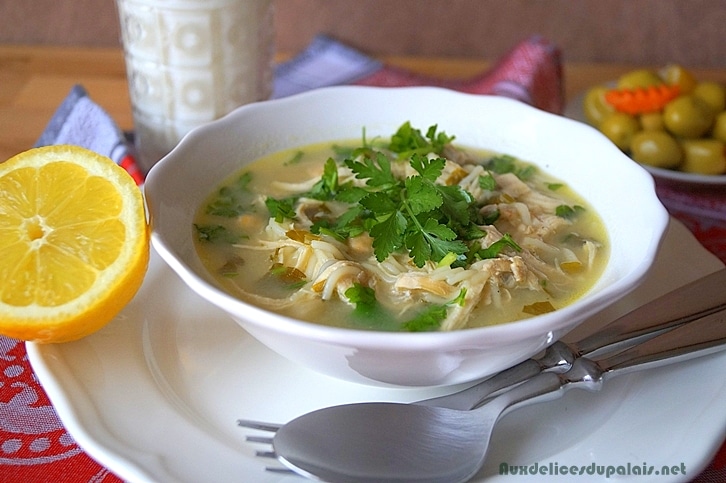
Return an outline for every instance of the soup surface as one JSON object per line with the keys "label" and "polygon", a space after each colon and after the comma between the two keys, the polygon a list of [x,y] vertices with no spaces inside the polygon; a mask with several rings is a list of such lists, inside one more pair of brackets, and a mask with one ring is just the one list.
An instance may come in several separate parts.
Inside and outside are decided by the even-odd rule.
{"label": "soup surface", "polygon": [[432,331],[471,328],[513,321],[552,311],[571,303],[589,289],[600,276],[608,256],[608,241],[603,223],[588,203],[564,184],[532,165],[507,155],[457,146],[454,138],[432,126],[425,133],[405,122],[390,139],[360,140],[310,146],[277,153],[251,163],[225,181],[201,206],[194,220],[196,248],[205,266],[223,288],[241,299],[273,311],[312,322],[349,328],[391,331]]}

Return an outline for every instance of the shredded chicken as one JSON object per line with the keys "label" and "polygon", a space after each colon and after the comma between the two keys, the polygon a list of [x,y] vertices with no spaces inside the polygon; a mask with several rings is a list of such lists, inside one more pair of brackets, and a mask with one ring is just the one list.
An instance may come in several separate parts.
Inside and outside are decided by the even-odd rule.
{"label": "shredded chicken", "polygon": [[[270,218],[259,240],[239,243],[239,250],[261,250],[269,252],[271,263],[296,270],[304,275],[305,285],[283,299],[247,294],[258,304],[275,309],[285,307],[304,312],[311,303],[336,299],[352,305],[345,292],[356,284],[375,290],[377,300],[392,313],[415,313],[420,304],[447,304],[447,315],[440,330],[454,330],[467,327],[473,312],[483,307],[502,308],[512,300],[517,292],[528,291],[537,300],[547,301],[570,290],[573,273],[592,268],[602,248],[600,242],[577,238],[569,247],[562,243],[562,233],[567,233],[572,222],[554,213],[563,200],[545,190],[538,190],[511,173],[499,174],[491,173],[464,151],[447,145],[443,154],[448,160],[438,182],[447,185],[458,185],[478,200],[482,215],[497,217],[495,224],[479,226],[484,235],[473,243],[484,249],[501,240],[507,233],[520,249],[505,249],[495,257],[476,261],[466,268],[436,265],[432,261],[419,268],[405,254],[393,253],[380,263],[374,258],[373,240],[367,233],[342,241],[326,235],[312,233],[311,227],[321,219],[334,219],[346,211],[348,205],[301,197],[295,206],[296,220],[280,223]],[[293,194],[309,190],[318,178],[296,183],[275,183],[276,190]],[[402,176],[413,175],[412,168],[406,163],[394,164],[392,170]],[[339,168],[341,182],[360,183],[347,168]],[[484,176],[493,176],[497,184],[496,189],[485,189],[480,181]]]}

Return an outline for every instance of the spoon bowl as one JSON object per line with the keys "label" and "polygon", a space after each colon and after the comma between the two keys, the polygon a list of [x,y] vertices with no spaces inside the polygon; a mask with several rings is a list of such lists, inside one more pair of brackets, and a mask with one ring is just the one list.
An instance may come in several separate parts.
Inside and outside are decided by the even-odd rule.
{"label": "spoon bowl", "polygon": [[726,311],[720,310],[617,353],[593,359],[582,357],[575,360],[570,370],[564,373],[544,372],[486,401],[478,408],[467,411],[424,405],[375,402],[328,407],[298,417],[278,429],[272,440],[275,455],[286,466],[301,475],[317,479],[342,483],[370,483],[403,482],[454,483],[467,481],[477,473],[484,463],[493,429],[501,416],[517,407],[561,396],[570,387],[598,390],[606,378],[621,374],[705,355],[722,349],[726,340]]}

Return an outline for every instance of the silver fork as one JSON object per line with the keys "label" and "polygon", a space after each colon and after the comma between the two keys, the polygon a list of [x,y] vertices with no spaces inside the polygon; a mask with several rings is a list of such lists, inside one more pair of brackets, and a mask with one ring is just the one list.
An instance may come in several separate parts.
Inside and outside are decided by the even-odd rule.
{"label": "silver fork", "polygon": [[494,427],[502,415],[521,406],[560,396],[572,386],[597,391],[605,380],[617,375],[701,356],[722,350],[726,342],[726,309],[696,320],[609,356],[594,358],[578,358],[570,370],[562,374],[548,372],[542,373],[503,393],[488,400],[478,408],[468,411],[401,403],[361,403],[327,407],[301,416],[276,429],[272,442],[277,459],[300,475],[319,480],[353,483],[394,482],[463,483],[473,477],[483,465]]}
{"label": "silver fork", "polygon": [[726,268],[685,285],[635,309],[603,327],[598,329],[576,342],[557,341],[548,347],[542,356],[526,360],[462,391],[447,395],[416,402],[418,404],[464,410],[473,409],[489,396],[533,377],[542,372],[547,371],[562,373],[568,371],[577,358],[610,352],[623,349],[681,325],[726,308],[726,292],[723,288],[726,283]]}
{"label": "silver fork", "polygon": [[[586,355],[601,354],[623,349],[699,318],[726,308],[726,292],[723,288],[726,277],[726,269],[706,276],[656,299],[634,310],[577,342],[556,342],[547,348],[543,356],[522,362],[462,391],[448,395],[419,401],[414,404],[462,410],[469,410],[478,406],[488,397],[529,379],[545,371],[562,373],[571,369],[575,360]],[[239,419],[238,426],[275,433],[282,425],[244,419]],[[248,442],[272,445],[273,438],[265,436],[246,436]],[[274,451],[258,451],[257,456],[273,459],[278,458]],[[268,466],[268,471],[290,472],[285,468]]]}

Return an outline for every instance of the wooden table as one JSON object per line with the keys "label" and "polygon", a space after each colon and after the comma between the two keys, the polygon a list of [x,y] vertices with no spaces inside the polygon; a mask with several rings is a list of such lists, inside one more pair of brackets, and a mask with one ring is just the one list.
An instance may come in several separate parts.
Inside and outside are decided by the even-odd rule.
{"label": "wooden table", "polygon": [[[123,55],[121,49],[98,49],[86,48],[0,45],[0,161],[32,147],[56,109],[75,83],[83,85],[93,100],[103,107],[119,125],[121,129],[128,130],[133,126]],[[487,61],[463,59],[394,57],[381,58],[386,63],[425,75],[441,78],[466,79],[482,72],[490,65]],[[564,70],[566,100],[570,99],[593,84],[613,79],[633,67],[626,65],[600,64],[566,64]],[[726,82],[726,70],[709,70],[695,69],[694,74],[700,79],[712,79]],[[280,60],[288,57],[280,54]]]}

